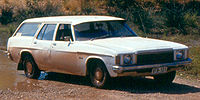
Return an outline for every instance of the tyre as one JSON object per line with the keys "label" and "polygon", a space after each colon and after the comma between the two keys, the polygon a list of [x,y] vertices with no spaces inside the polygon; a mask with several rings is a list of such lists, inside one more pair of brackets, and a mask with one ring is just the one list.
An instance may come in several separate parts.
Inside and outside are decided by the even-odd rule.
{"label": "tyre", "polygon": [[24,60],[23,58],[23,62],[24,72],[26,77],[34,79],[38,79],[40,75],[40,71],[37,66],[32,57],[30,56],[25,56]]}
{"label": "tyre", "polygon": [[105,64],[104,66],[103,62],[99,61],[97,62],[95,64],[94,63],[92,67],[93,67],[91,71],[90,69],[90,75],[89,73],[90,79],[90,80],[93,86],[97,88],[104,88],[108,85],[109,75],[108,71],[106,69]]}
{"label": "tyre", "polygon": [[165,73],[167,74],[162,74],[154,76],[154,80],[159,83],[164,84],[171,84],[173,81],[176,75],[176,71],[172,71],[174,72]]}

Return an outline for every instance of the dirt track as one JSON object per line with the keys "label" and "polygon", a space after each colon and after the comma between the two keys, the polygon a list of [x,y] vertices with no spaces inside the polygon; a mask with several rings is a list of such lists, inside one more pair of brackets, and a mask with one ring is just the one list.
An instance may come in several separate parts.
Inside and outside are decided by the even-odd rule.
{"label": "dirt track", "polygon": [[[64,99],[87,99],[93,100],[95,99],[114,100],[130,99],[129,100],[137,99],[141,100],[142,99],[159,99],[157,100],[164,99],[168,99],[173,100],[171,99],[186,100],[199,100],[200,96],[200,87],[198,83],[197,82],[193,82],[177,77],[175,81],[175,83],[170,86],[164,86],[157,84],[156,84],[150,79],[131,79],[133,80],[127,79],[128,80],[119,79],[111,86],[107,89],[97,89],[89,86],[86,79],[82,77],[71,76],[67,76],[71,78],[66,79],[66,76],[67,75],[52,73],[52,79],[44,80],[33,80],[27,79],[17,85],[16,87],[12,89],[8,89],[0,91],[0,99],[4,100],[7,99],[11,100],[22,99],[28,100],[47,99],[55,100]],[[57,79],[58,76],[59,80],[55,80]]]}
{"label": "dirt track", "polygon": [[[148,78],[147,79],[141,78],[135,78],[117,79],[113,80],[113,83],[106,89],[98,89],[91,87],[86,78],[77,76],[73,76],[55,73],[49,73],[45,78],[41,78],[41,80],[37,80],[27,79],[23,74],[23,72],[17,72],[15,69],[17,65],[11,62],[4,56],[0,53],[0,100],[15,100],[19,99],[30,100],[36,100],[40,99],[49,100],[63,100],[76,99],[95,100],[93,99],[113,100],[141,100],[141,99],[148,100],[175,100],[200,100],[200,82],[196,81],[193,81],[177,76],[173,84],[169,86],[164,86],[155,83],[152,79]],[[1,86],[4,86],[3,89]]]}

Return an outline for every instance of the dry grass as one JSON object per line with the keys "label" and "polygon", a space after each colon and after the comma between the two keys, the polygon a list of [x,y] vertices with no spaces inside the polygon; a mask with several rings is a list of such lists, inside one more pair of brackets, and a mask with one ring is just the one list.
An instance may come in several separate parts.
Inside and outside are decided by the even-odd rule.
{"label": "dry grass", "polygon": [[107,4],[106,5],[107,1],[105,0],[64,0],[63,2],[64,10],[67,15],[71,15],[82,14],[80,15],[85,14],[106,14],[107,12],[105,8]]}

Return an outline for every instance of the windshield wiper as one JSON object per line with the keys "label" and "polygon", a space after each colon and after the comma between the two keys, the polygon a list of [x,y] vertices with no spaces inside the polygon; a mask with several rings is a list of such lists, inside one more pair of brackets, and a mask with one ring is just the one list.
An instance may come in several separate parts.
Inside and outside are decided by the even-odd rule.
{"label": "windshield wiper", "polygon": [[111,36],[108,34],[105,35],[99,36],[100,37],[95,37],[90,39],[91,41],[97,39],[107,38]]}

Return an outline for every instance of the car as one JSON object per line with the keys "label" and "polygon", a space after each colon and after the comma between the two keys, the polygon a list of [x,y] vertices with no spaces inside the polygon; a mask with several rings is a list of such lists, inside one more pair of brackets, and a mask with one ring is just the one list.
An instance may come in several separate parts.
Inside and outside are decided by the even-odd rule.
{"label": "car", "polygon": [[126,23],[125,19],[116,17],[108,16],[55,16],[51,17],[47,17],[33,18],[25,20],[21,23],[14,33],[8,40],[7,49],[7,53],[10,59],[17,63],[18,63],[17,70],[24,70],[26,77],[36,79],[40,76],[41,71],[62,73],[83,76],[87,76],[94,87],[99,88],[105,88],[109,83],[110,79],[115,77],[138,76],[152,76],[156,82],[165,83],[172,83],[175,77],[177,70],[183,68],[187,64],[191,63],[188,52],[189,52],[188,47],[182,44],[162,40],[139,37]]}

